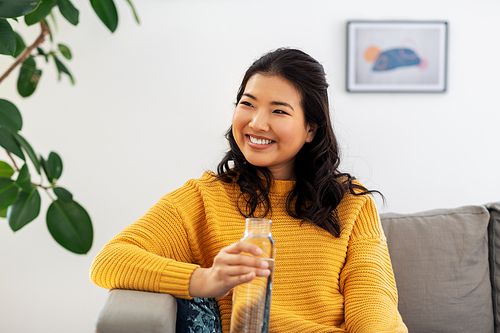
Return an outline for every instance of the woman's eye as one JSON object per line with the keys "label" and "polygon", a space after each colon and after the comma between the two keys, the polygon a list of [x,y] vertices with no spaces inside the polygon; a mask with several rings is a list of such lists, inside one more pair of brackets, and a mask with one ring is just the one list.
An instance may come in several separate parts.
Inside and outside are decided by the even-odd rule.
{"label": "woman's eye", "polygon": [[246,101],[241,101],[240,104],[247,106],[252,107],[252,104]]}
{"label": "woman's eye", "polygon": [[282,110],[274,110],[273,113],[282,114],[288,114],[288,113]]}

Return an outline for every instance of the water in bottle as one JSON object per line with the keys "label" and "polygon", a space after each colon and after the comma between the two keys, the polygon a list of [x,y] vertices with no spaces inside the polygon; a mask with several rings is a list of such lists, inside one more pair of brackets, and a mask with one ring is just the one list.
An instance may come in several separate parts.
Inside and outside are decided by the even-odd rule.
{"label": "water in bottle", "polygon": [[271,274],[267,277],[256,277],[250,282],[236,286],[233,291],[233,303],[231,319],[230,333],[268,333],[273,276],[275,263],[275,245],[271,233],[271,220],[252,218],[247,218],[245,232],[241,240],[256,245],[264,251],[260,257],[267,260]]}

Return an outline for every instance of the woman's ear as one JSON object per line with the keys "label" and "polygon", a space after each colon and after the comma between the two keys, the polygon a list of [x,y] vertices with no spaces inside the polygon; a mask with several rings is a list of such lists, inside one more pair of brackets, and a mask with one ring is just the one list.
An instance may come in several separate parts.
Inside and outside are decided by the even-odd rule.
{"label": "woman's ear", "polygon": [[312,142],[316,133],[317,128],[317,124],[311,124],[307,126],[309,127],[308,132],[306,136],[306,142],[308,143]]}

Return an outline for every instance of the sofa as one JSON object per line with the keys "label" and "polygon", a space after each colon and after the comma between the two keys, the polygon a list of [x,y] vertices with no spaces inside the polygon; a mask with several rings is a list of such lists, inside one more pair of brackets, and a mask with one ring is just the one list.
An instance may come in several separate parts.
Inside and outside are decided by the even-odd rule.
{"label": "sofa", "polygon": [[[399,309],[405,323],[411,333],[454,333],[458,332],[473,333],[500,333],[500,201],[482,206],[468,206],[452,209],[440,209],[412,214],[401,214],[391,213],[381,214],[382,225],[385,232],[398,289]],[[97,319],[96,332],[103,333],[127,332],[158,333],[175,333],[177,304],[176,300],[171,295],[146,292],[125,290],[111,290]]]}

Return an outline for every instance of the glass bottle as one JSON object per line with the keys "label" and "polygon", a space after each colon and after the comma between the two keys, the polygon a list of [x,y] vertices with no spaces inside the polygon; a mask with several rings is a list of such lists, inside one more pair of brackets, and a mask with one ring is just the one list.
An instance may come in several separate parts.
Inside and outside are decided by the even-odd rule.
{"label": "glass bottle", "polygon": [[268,333],[273,278],[275,262],[275,244],[271,234],[271,220],[256,218],[247,218],[245,230],[242,241],[254,244],[261,248],[264,253],[259,257],[264,258],[268,261],[271,274],[267,277],[256,277],[250,282],[236,286],[233,290],[233,301],[231,318],[230,333]]}

